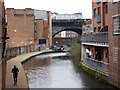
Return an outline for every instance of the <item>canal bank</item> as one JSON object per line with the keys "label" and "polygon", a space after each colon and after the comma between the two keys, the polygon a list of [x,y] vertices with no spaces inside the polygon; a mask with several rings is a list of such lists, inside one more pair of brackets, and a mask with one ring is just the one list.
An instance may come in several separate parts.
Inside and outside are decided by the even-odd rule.
{"label": "canal bank", "polygon": [[[21,55],[18,56],[9,60],[10,61],[7,61],[6,76],[6,83],[5,88],[29,88],[29,87],[26,75],[23,68],[22,63],[23,63],[33,57],[41,54],[50,53],[54,51],[51,50],[46,50],[38,52],[33,52]],[[16,65],[19,69],[18,79],[18,83],[16,87],[15,85],[14,87],[13,78],[11,71],[13,67],[13,65]]]}
{"label": "canal bank", "polygon": [[91,67],[87,65],[83,62],[81,61],[80,63],[82,70],[91,75],[95,77],[93,78],[97,78],[97,79],[109,84],[113,86],[113,87],[120,88],[120,87],[113,83],[109,81],[109,75],[106,71],[106,73]]}
{"label": "canal bank", "polygon": [[[78,69],[82,68],[82,70],[91,75],[95,77],[93,78],[97,78],[97,79],[102,81],[106,83],[108,83],[113,86],[119,88],[120,88],[120,87],[119,87],[113,83],[110,82],[109,74],[108,69],[108,65],[99,64],[99,62],[96,62],[86,58],[82,55],[81,50],[81,45],[79,44],[74,44],[70,51],[70,54],[74,57],[73,62],[76,63],[74,64],[80,68]],[[79,67],[80,64],[81,67]],[[78,56],[80,57],[77,57]]]}

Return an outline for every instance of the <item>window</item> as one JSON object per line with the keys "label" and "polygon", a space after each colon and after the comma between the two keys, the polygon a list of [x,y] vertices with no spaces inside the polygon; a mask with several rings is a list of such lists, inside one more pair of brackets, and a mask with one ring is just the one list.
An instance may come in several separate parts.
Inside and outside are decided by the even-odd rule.
{"label": "window", "polygon": [[36,33],[36,29],[35,28],[34,33]]}
{"label": "window", "polygon": [[14,16],[24,16],[24,14],[14,14]]}
{"label": "window", "polygon": [[120,16],[116,16],[118,17],[114,17],[113,20],[113,24],[114,34],[120,34]]}
{"label": "window", "polygon": [[26,16],[34,16],[34,14],[26,14]]}
{"label": "window", "polygon": [[94,17],[96,17],[96,7],[94,10]]}
{"label": "window", "polygon": [[98,7],[98,17],[101,13],[101,9],[102,8]]}
{"label": "window", "polygon": [[95,26],[94,28],[94,32],[96,32],[97,28]]}
{"label": "window", "polygon": [[108,5],[106,5],[106,15],[108,12]]}
{"label": "window", "polygon": [[35,25],[38,23],[34,22],[34,26]]}

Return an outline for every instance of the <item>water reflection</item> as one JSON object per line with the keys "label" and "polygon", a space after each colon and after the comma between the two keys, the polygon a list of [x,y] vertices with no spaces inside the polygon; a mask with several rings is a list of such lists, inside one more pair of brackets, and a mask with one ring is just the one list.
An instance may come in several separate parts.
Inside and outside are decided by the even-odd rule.
{"label": "water reflection", "polygon": [[54,53],[52,54],[40,55],[35,57],[31,59],[23,65],[26,73],[29,80],[29,84],[30,88],[102,88],[100,87],[107,88],[112,86],[107,85],[104,83],[99,81],[93,77],[85,73],[84,73],[81,69],[79,73],[76,72],[76,69],[73,64],[72,61],[66,58],[62,58],[68,54],[64,53]]}

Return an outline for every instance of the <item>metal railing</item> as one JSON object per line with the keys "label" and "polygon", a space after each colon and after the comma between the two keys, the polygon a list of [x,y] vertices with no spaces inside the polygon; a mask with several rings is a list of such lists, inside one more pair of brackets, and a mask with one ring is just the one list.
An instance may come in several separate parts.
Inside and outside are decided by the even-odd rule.
{"label": "metal railing", "polygon": [[108,68],[109,64],[102,61],[99,61],[91,58],[85,57],[83,54],[83,62],[87,65],[97,70],[99,70],[106,73],[108,72]]}
{"label": "metal railing", "polygon": [[104,43],[108,43],[108,32],[100,32],[98,33],[86,35],[82,35],[81,41],[90,42],[95,42]]}

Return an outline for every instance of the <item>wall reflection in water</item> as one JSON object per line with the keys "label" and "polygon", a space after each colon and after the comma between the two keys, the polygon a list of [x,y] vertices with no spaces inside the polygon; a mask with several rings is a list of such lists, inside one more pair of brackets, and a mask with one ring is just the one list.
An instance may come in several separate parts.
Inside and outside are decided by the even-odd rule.
{"label": "wall reflection in water", "polygon": [[41,59],[37,58],[32,58],[28,61],[26,61],[28,62],[23,64],[25,65],[23,65],[25,70],[34,70],[38,67],[45,67],[50,65],[51,63],[52,57],[48,57],[48,58]]}

